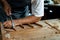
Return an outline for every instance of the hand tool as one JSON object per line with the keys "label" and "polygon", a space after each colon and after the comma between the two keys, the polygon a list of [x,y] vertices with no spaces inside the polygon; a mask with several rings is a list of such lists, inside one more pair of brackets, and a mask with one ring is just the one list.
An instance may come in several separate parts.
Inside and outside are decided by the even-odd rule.
{"label": "hand tool", "polygon": [[10,16],[8,16],[7,20],[11,20],[12,26],[12,30],[13,28],[16,32],[15,27],[15,25],[11,14]]}

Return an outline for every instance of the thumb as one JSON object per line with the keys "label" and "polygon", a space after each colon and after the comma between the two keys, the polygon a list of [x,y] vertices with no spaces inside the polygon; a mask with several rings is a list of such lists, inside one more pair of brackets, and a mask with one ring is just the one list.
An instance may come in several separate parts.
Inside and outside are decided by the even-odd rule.
{"label": "thumb", "polygon": [[11,10],[8,11],[8,16],[12,15],[11,14]]}

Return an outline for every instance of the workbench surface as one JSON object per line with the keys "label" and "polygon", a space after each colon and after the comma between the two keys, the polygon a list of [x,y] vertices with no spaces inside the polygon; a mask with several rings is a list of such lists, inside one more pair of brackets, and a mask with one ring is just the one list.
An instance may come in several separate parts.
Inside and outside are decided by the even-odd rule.
{"label": "workbench surface", "polygon": [[[43,20],[38,22],[34,24],[22,25],[22,27],[16,27],[16,31],[15,31],[11,29],[4,29],[2,26],[1,28],[2,40],[60,40],[60,19],[53,19],[49,20]],[[11,30],[13,31],[8,31]],[[23,27],[25,28],[22,28]]]}

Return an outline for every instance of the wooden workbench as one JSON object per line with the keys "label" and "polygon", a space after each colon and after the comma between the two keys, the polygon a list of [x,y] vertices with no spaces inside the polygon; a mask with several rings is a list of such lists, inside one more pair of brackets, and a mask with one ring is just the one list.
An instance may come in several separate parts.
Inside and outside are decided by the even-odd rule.
{"label": "wooden workbench", "polygon": [[[52,19],[50,20],[46,20],[40,21],[34,24],[22,25],[22,27],[16,27],[16,31],[11,29],[6,29],[2,27],[2,24],[1,27],[2,40],[60,40],[60,20],[58,19]],[[8,31],[8,30],[12,30],[13,31]],[[23,29],[23,27],[24,27],[24,28]]]}

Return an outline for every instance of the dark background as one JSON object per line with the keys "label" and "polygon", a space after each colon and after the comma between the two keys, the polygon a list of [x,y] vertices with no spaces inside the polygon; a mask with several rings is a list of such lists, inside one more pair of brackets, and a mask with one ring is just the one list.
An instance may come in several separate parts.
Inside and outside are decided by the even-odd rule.
{"label": "dark background", "polygon": [[[44,5],[44,14],[45,14],[43,18],[41,19],[51,19],[60,18],[60,6],[52,5]],[[50,12],[51,9],[52,12]]]}

